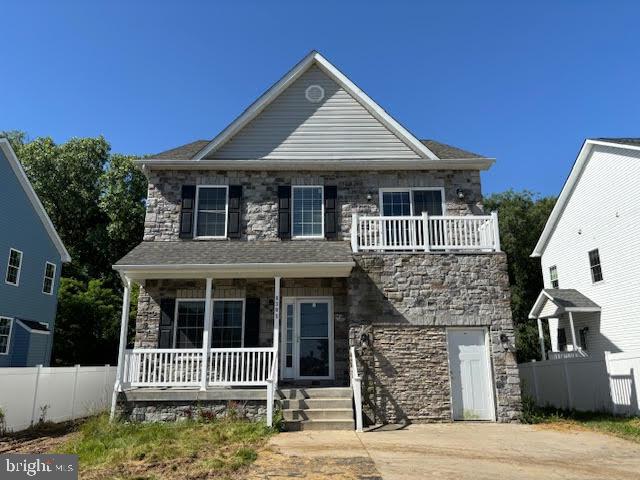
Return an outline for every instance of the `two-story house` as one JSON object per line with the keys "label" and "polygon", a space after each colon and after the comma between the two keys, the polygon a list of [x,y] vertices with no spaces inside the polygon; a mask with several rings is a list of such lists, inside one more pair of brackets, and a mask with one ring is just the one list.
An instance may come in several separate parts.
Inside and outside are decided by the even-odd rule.
{"label": "two-story house", "polygon": [[[144,240],[114,266],[125,283],[119,369],[113,408],[134,420],[173,419],[196,407],[224,413],[229,401],[241,402],[244,413],[271,418],[274,398],[284,412],[288,428],[348,428],[365,423],[477,419],[513,422],[519,416],[520,397],[505,254],[500,251],[497,216],[483,212],[480,173],[491,166],[494,160],[431,140],[418,140],[318,52],[311,52],[212,140],[197,141],[138,161],[149,181]],[[131,283],[141,284],[134,349],[125,349]]]}
{"label": "two-story house", "polygon": [[57,304],[57,293],[62,263],[71,260],[62,242],[7,139],[0,137],[0,177],[2,184],[0,191],[0,204],[2,208],[0,221],[0,367],[22,367],[40,364],[49,366],[53,341],[54,322]]}
{"label": "two-story house", "polygon": [[[545,288],[540,294],[530,314],[531,319],[537,318],[542,356],[551,359],[573,357],[600,356],[607,351],[614,353],[640,350],[640,285],[638,279],[640,264],[634,244],[640,245],[640,235],[636,236],[634,232],[640,229],[640,215],[634,203],[623,199],[621,193],[640,185],[640,138],[601,138],[585,140],[532,255],[541,259]],[[543,323],[548,320],[551,340],[551,352],[545,352]],[[597,197],[604,192],[610,192],[603,201]]]}

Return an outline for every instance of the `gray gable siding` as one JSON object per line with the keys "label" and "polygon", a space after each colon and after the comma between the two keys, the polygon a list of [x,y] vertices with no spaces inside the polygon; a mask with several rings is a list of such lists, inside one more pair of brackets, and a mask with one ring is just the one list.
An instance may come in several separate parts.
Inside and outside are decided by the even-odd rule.
{"label": "gray gable siding", "polygon": [[[416,159],[420,157],[378,120],[346,91],[316,66],[312,66],[229,141],[207,157],[213,159],[253,159],[380,158]],[[324,99],[318,103],[309,102],[304,95],[309,85],[321,85],[325,92]]]}
{"label": "gray gable siding", "polygon": [[[56,248],[4,155],[0,150],[0,177],[2,181],[0,192],[0,204],[2,208],[0,215],[0,293],[0,316],[38,321],[47,323],[52,331],[55,317],[57,302],[57,290],[59,285],[61,266],[60,254]],[[18,286],[9,285],[5,281],[10,248],[14,248],[23,252],[22,267]],[[45,264],[48,260],[56,265],[56,276],[54,286],[54,295],[47,295],[42,292]],[[9,355],[0,355],[0,366],[10,364],[16,367],[18,358],[26,358],[31,353],[19,351],[25,347],[21,341],[14,347],[13,338]],[[47,364],[50,345],[46,345],[41,362]],[[12,337],[24,329],[14,323]],[[50,343],[54,335],[48,335],[46,341]],[[16,361],[11,360],[16,354]]]}

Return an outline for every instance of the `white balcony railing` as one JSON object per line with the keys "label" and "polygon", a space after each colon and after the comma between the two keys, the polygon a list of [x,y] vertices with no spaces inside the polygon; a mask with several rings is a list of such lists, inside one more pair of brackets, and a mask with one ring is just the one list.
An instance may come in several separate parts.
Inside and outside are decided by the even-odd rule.
{"label": "white balcony railing", "polygon": [[351,243],[354,252],[365,251],[469,251],[492,252],[500,251],[500,245],[497,214],[495,212],[488,216],[429,216],[425,213],[420,216],[361,216],[354,214],[352,220]]}
{"label": "white balcony railing", "polygon": [[[125,351],[124,373],[124,384],[133,387],[172,387],[201,386],[205,361],[203,361],[203,349],[134,349]],[[207,386],[266,386],[276,353],[274,347],[266,348],[215,348],[210,350],[207,356],[208,366],[206,374]]]}

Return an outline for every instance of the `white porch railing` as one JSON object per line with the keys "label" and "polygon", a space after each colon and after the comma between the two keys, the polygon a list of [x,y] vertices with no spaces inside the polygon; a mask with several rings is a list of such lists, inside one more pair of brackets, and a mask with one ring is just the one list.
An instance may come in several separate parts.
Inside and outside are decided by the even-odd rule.
{"label": "white porch railing", "polygon": [[500,245],[497,214],[494,212],[488,216],[428,216],[425,212],[420,216],[361,216],[354,214],[352,218],[351,242],[353,251],[447,251],[456,250],[496,252],[500,250]]}
{"label": "white porch railing", "polygon": [[362,399],[361,386],[362,378],[358,373],[356,356],[355,351],[355,347],[350,347],[350,361],[351,365],[350,374],[350,379],[353,392],[354,404],[355,408],[356,432],[363,432],[362,407]]}
{"label": "white porch railing", "polygon": [[547,352],[549,360],[557,360],[575,358],[585,358],[589,356],[588,353],[580,349],[572,351],[567,351],[555,352],[549,351]]}
{"label": "white porch railing", "polygon": [[[202,385],[204,363],[202,349],[135,349],[126,351],[125,355],[123,384],[133,387],[165,387],[198,386]],[[211,386],[266,386],[269,374],[276,352],[273,347],[265,348],[215,348],[210,350],[208,357],[207,384]]]}

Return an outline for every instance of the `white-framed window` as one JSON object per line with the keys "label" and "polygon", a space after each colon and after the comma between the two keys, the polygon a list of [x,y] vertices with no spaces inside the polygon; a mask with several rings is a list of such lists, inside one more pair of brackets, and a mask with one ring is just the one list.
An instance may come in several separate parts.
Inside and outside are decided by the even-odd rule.
{"label": "white-framed window", "polygon": [[435,216],[444,215],[446,210],[445,205],[444,187],[416,187],[414,188],[382,188],[379,192],[380,211],[383,216],[418,216],[425,212]]}
{"label": "white-framed window", "polygon": [[295,238],[322,238],[324,234],[324,187],[320,186],[292,186],[292,236]]}
{"label": "white-framed window", "polygon": [[595,249],[588,252],[592,282],[595,283],[599,282],[603,280],[603,276],[601,267],[601,263],[599,255],[599,249]]}
{"label": "white-framed window", "polygon": [[7,355],[9,352],[10,342],[13,320],[12,318],[4,317],[0,317],[0,355]]}
{"label": "white-framed window", "polygon": [[551,288],[555,289],[559,288],[559,281],[557,267],[558,266],[554,265],[549,267],[550,280]]}
{"label": "white-framed window", "polygon": [[228,186],[204,186],[197,186],[196,192],[195,237],[202,238],[227,238],[228,202]]}
{"label": "white-framed window", "polygon": [[55,277],[56,269],[56,265],[52,263],[47,261],[45,264],[43,284],[43,290],[42,290],[44,294],[53,295]]}
{"label": "white-framed window", "polygon": [[11,285],[18,286],[19,284],[21,269],[23,254],[21,251],[11,248],[9,254],[8,262],[5,280],[6,283]]}
{"label": "white-framed window", "polygon": [[[236,348],[244,346],[245,299],[216,299],[212,300],[211,344],[211,348]],[[174,348],[202,348],[205,319],[205,299],[176,299],[176,306],[174,328]]]}

